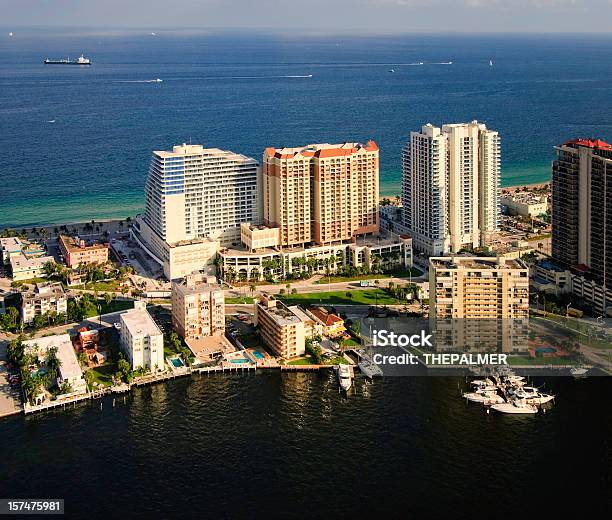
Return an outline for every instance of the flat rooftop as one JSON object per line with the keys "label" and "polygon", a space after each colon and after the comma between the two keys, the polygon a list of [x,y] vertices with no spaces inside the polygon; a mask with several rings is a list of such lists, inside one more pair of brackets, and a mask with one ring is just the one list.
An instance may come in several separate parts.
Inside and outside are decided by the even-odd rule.
{"label": "flat rooftop", "polygon": [[507,269],[526,269],[525,265],[518,259],[502,259],[494,257],[478,257],[457,256],[453,257],[430,257],[430,265],[435,268],[458,269],[496,270]]}
{"label": "flat rooftop", "polygon": [[180,283],[173,284],[172,289],[178,291],[182,296],[197,294],[210,292],[221,291],[223,290],[220,284],[204,282],[199,282],[199,283],[188,285],[184,283]]}
{"label": "flat rooftop", "polygon": [[223,336],[210,336],[202,338],[186,340],[187,345],[196,358],[207,359],[218,353],[225,354],[236,350],[232,344]]}
{"label": "flat rooftop", "polygon": [[75,252],[79,251],[101,249],[108,248],[108,244],[98,242],[84,241],[82,247],[75,237],[71,237],[64,235],[60,235],[59,239],[67,250],[70,252]]}
{"label": "flat rooftop", "polygon": [[67,334],[48,336],[22,342],[29,349],[33,349],[35,345],[37,346],[39,357],[46,357],[46,353],[53,347],[57,347],[57,358],[61,361],[60,372],[61,376],[65,379],[72,378],[80,379],[83,375],[69,335]]}
{"label": "flat rooftop", "polygon": [[258,305],[280,326],[286,326],[301,323],[302,319],[292,311],[290,307],[285,306],[281,301],[273,299],[272,301],[274,305],[268,306],[260,302]]}
{"label": "flat rooftop", "polygon": [[157,150],[152,153],[162,159],[175,158],[182,158],[202,156],[215,157],[233,160],[244,161],[251,161],[256,162],[254,159],[247,156],[230,151],[224,150],[217,148],[206,148],[202,145],[195,144],[187,144],[183,143],[182,145],[174,145],[172,151]]}
{"label": "flat rooftop", "polygon": [[122,325],[127,327],[132,335],[146,334],[147,335],[161,335],[162,333],[146,309],[131,309],[126,312],[121,314],[120,317]]}
{"label": "flat rooftop", "polygon": [[50,256],[36,257],[28,257],[23,254],[17,256],[12,255],[10,261],[13,271],[18,271],[22,269],[37,268],[42,267],[45,263],[50,262],[54,262],[54,257]]}

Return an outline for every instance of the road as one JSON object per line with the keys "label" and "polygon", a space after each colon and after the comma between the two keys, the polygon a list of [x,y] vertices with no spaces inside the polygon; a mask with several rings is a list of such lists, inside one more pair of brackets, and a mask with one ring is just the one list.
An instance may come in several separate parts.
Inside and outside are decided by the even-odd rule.
{"label": "road", "polygon": [[[360,281],[337,282],[329,284],[325,283],[318,284],[314,282],[324,277],[316,276],[304,281],[286,282],[290,284],[289,292],[295,289],[299,293],[308,293],[342,291],[365,290],[376,288],[387,288],[391,282],[395,285],[402,285],[410,283],[422,282],[428,279],[425,273],[419,277],[405,278],[378,278],[378,285],[374,285],[374,279],[367,280],[371,286],[363,287],[360,286]],[[285,282],[280,284],[258,285],[254,294],[268,293],[269,294],[277,294],[282,290],[287,291]],[[239,297],[250,296],[250,291],[248,286],[225,290],[226,297]]]}

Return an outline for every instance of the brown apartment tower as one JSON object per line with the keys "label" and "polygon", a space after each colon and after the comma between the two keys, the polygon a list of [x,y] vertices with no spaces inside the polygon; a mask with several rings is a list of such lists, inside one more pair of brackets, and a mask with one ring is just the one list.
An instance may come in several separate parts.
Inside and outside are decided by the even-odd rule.
{"label": "brown apartment tower", "polygon": [[598,284],[612,290],[612,145],[600,140],[578,139],[556,146],[556,158],[552,167],[552,253],[555,260],[569,268],[576,268],[585,273]]}
{"label": "brown apartment tower", "polygon": [[378,198],[379,180],[379,149],[375,142],[369,141],[365,145],[357,143],[331,144],[316,144],[294,148],[268,148],[264,151],[262,171],[263,213],[264,225],[280,228],[280,242],[283,247],[302,246],[313,243],[320,245],[354,239],[359,235],[379,232]]}

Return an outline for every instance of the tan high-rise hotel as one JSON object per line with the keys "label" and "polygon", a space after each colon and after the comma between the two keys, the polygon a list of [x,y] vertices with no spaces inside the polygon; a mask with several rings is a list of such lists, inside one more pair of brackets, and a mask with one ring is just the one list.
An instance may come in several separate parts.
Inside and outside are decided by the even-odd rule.
{"label": "tan high-rise hotel", "polygon": [[300,246],[313,243],[321,245],[350,240],[360,235],[379,232],[378,200],[379,182],[379,148],[372,140],[365,145],[357,143],[331,144],[316,144],[294,148],[268,148],[264,151],[262,171],[263,219],[266,226],[280,228],[280,245],[285,247]]}

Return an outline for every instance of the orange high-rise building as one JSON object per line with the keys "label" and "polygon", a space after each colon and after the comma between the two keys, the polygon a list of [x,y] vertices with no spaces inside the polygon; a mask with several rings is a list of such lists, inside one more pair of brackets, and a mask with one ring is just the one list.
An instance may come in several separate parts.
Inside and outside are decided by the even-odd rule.
{"label": "orange high-rise building", "polygon": [[327,244],[352,239],[356,236],[379,232],[378,200],[379,178],[379,148],[372,140],[365,145],[357,143],[331,144],[317,144],[296,148],[268,148],[264,151],[262,172],[263,210],[264,225],[271,227],[278,227],[280,231],[280,242],[282,246],[301,246],[312,243]]}

